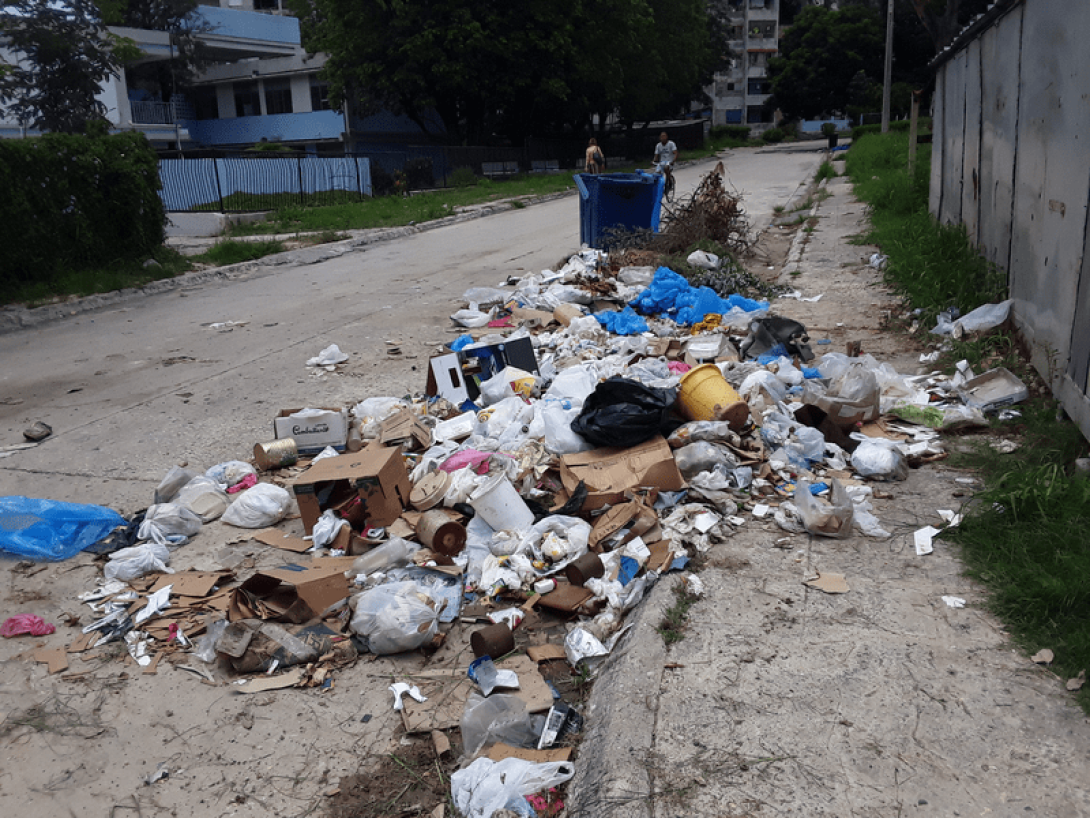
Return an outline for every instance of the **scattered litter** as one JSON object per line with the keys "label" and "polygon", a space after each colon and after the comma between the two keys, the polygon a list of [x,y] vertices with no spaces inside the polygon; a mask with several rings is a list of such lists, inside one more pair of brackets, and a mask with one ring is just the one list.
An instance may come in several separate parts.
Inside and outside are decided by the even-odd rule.
{"label": "scattered litter", "polygon": [[933,552],[933,548],[932,541],[934,536],[941,531],[931,526],[927,526],[917,530],[913,534],[916,554],[919,556],[927,555]]}
{"label": "scattered litter", "polygon": [[1050,665],[1054,660],[1054,655],[1053,651],[1047,648],[1043,648],[1031,657],[1031,661],[1037,664]]}
{"label": "scattered litter", "polygon": [[828,594],[842,594],[850,591],[843,574],[824,572],[820,572],[815,576],[804,581],[804,585],[814,588]]}
{"label": "scattered litter", "polygon": [[966,600],[962,598],[954,596],[947,596],[945,595],[940,598],[949,608],[964,608],[966,605]]}
{"label": "scattered litter", "polygon": [[337,344],[332,344],[325,348],[316,356],[307,360],[306,365],[310,367],[324,367],[328,369],[335,368],[336,365],[348,360],[348,355],[342,352]]}
{"label": "scattered litter", "polygon": [[39,616],[31,614],[19,614],[6,619],[0,627],[0,636],[7,638],[23,635],[38,636],[46,636],[55,632],[55,626],[46,622]]}
{"label": "scattered litter", "polygon": [[407,695],[416,701],[422,703],[427,701],[427,698],[422,695],[419,689],[416,685],[410,685],[406,683],[394,683],[387,688],[394,694],[394,702],[393,709],[400,712],[404,709],[403,696]]}

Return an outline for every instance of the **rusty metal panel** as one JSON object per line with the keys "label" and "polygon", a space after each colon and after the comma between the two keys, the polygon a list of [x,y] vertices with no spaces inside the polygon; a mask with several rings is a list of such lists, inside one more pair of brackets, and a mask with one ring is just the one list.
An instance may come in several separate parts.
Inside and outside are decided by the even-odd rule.
{"label": "rusty metal panel", "polygon": [[982,127],[980,151],[980,209],[979,246],[987,259],[1007,269],[1010,261],[1011,217],[1013,204],[1020,75],[1021,17],[1024,7],[1020,7],[1000,24],[985,31],[981,37],[982,91]]}

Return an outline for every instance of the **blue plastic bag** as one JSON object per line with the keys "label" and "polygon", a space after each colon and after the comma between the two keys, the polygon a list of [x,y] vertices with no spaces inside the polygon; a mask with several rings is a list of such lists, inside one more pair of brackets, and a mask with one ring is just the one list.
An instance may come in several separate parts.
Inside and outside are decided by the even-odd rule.
{"label": "blue plastic bag", "polygon": [[116,527],[126,525],[126,520],[117,512],[105,507],[15,496],[0,497],[0,551],[37,561],[60,561],[70,557],[104,538]]}
{"label": "blue plastic bag", "polygon": [[630,305],[620,312],[610,311],[604,311],[594,315],[600,324],[613,334],[625,336],[639,334],[647,332],[649,328],[645,319],[634,312]]}
{"label": "blue plastic bag", "polygon": [[651,283],[631,304],[637,311],[646,315],[667,314],[682,326],[703,322],[708,314],[728,314],[735,306],[747,312],[769,309],[768,302],[752,300],[737,294],[733,294],[724,299],[708,287],[695,288],[682,276],[666,267],[659,267]]}

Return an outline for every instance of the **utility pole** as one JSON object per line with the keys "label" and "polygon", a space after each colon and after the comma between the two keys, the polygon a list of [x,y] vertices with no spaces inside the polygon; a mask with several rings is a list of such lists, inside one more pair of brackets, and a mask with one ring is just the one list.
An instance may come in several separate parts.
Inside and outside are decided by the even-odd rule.
{"label": "utility pole", "polygon": [[881,133],[889,132],[892,64],[894,14],[894,0],[888,0],[887,13],[885,62],[884,67]]}

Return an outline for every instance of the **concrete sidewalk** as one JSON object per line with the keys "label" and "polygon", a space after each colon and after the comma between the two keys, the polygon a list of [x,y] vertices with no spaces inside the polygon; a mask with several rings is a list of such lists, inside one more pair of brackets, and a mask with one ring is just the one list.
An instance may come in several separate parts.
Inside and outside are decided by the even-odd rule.
{"label": "concrete sidewalk", "polygon": [[[1090,816],[1090,786],[1084,772],[1090,757],[1090,722],[1065,693],[1061,681],[1017,652],[986,608],[982,590],[965,577],[951,545],[937,539],[932,555],[916,556],[911,532],[939,520],[936,509],[957,509],[968,493],[967,475],[939,463],[913,470],[906,482],[877,484],[887,498],[873,500],[876,516],[893,535],[888,541],[861,537],[838,540],[789,533],[752,517],[734,537],[710,548],[701,576],[707,594],[693,606],[686,637],[668,649],[655,629],[675,597],[676,575],[663,578],[629,620],[633,625],[599,674],[587,709],[587,730],[569,792],[568,815],[604,818],[798,816]],[[814,208],[818,221],[812,234],[800,231],[792,261],[779,273],[782,281],[821,301],[777,300],[772,311],[800,320],[809,327],[812,341],[831,339],[815,352],[842,351],[849,339],[905,374],[916,372],[918,350],[905,349],[906,338],[882,332],[883,313],[897,302],[865,260],[874,249],[848,243],[865,230],[864,209],[840,177],[827,185],[831,197]],[[832,596],[801,584],[819,572],[843,573],[850,591]],[[962,597],[968,605],[957,609],[945,605],[943,595]]]}

